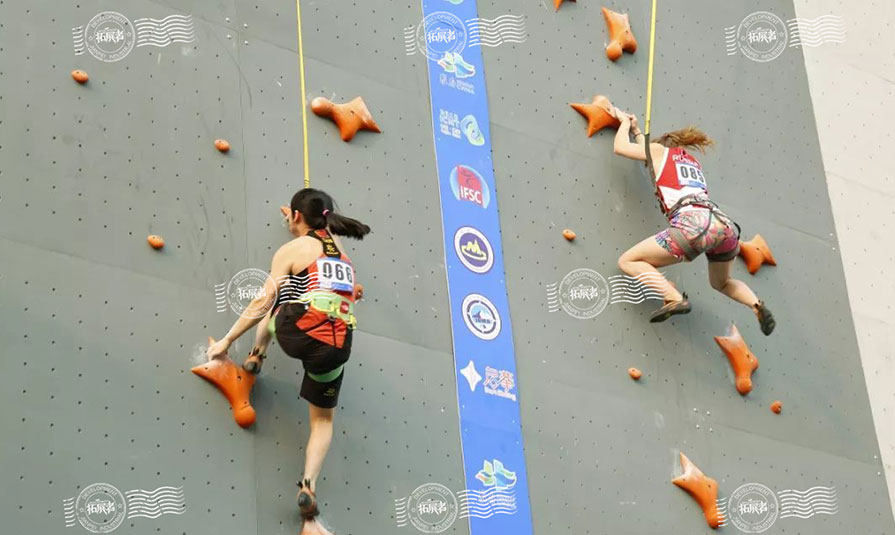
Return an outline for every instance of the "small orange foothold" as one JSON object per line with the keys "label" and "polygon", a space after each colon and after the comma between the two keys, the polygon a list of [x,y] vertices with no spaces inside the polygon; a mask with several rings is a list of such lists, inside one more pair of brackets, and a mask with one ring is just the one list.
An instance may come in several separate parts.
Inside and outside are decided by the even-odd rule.
{"label": "small orange foothold", "polygon": [[757,234],[751,240],[740,243],[740,247],[739,256],[745,260],[749,273],[754,275],[761,267],[764,264],[775,266],[777,265],[776,261],[768,245],[761,235]]}
{"label": "small orange foothold", "polygon": [[[255,376],[235,364],[227,355],[192,368],[192,372],[215,385],[224,395],[229,402],[236,422],[242,427],[249,427],[255,422],[256,416],[255,409],[250,405],[249,397],[255,381]],[[209,337],[209,345],[213,345],[214,340]]]}
{"label": "small orange foothold", "polygon": [[562,233],[563,236],[566,240],[571,241],[575,240],[576,236],[575,232],[569,229],[565,229]]}
{"label": "small orange foothold", "polygon": [[[563,1],[564,0],[554,0],[555,10],[556,11],[558,11]],[[576,2],[576,0],[570,0],[568,1]]]}
{"label": "small orange foothold", "polygon": [[782,410],[782,402],[778,400],[772,402],[770,406],[771,411],[775,413],[776,414],[780,414]]}
{"label": "small orange foothold", "polygon": [[71,71],[71,76],[77,83],[81,84],[85,84],[89,80],[89,76],[85,71],[78,69]]}
{"label": "small orange foothold", "polygon": [[225,153],[229,152],[230,148],[230,144],[227,140],[223,139],[218,139],[214,141],[215,148],[221,152],[221,153]]}
{"label": "small orange foothold", "polygon": [[638,369],[634,367],[628,368],[628,372],[630,376],[634,381],[639,380],[642,376],[642,372]]}
{"label": "small orange foothold", "polygon": [[718,509],[717,502],[718,486],[716,480],[707,476],[681,452],[680,459],[683,475],[673,479],[672,483],[688,492],[691,496],[701,507],[708,524],[713,530],[721,525],[723,518]]}
{"label": "small orange foothold", "polygon": [[152,248],[158,250],[164,248],[164,240],[161,236],[155,235],[150,235],[147,237],[147,241]]}
{"label": "small orange foothold", "polygon": [[622,56],[623,51],[633,54],[637,48],[637,43],[631,30],[628,14],[623,14],[615,12],[603,7],[602,10],[608,29],[609,35],[609,43],[606,48],[607,57],[614,62]]}
{"label": "small orange foothold", "polygon": [[608,98],[602,95],[596,95],[593,99],[591,103],[570,103],[570,106],[588,120],[587,131],[587,136],[590,137],[595,133],[600,130],[607,127],[616,128],[620,127],[620,121],[615,115],[614,107]]}
{"label": "small orange foothold", "polygon": [[311,101],[311,109],[316,115],[332,119],[339,129],[342,140],[348,143],[360,129],[380,133],[382,132],[374,120],[362,97],[357,97],[349,102],[342,104],[335,104],[331,101],[323,97],[317,97]]}
{"label": "small orange foothold", "polygon": [[759,367],[759,361],[749,349],[735,325],[731,325],[730,334],[727,336],[717,336],[713,338],[726,355],[734,372],[736,380],[736,389],[742,395],[746,395],[751,391],[753,386],[751,376],[754,371]]}
{"label": "small orange foothold", "polygon": [[354,299],[357,300],[363,299],[364,293],[364,288],[362,284],[358,283],[355,286],[354,295]]}

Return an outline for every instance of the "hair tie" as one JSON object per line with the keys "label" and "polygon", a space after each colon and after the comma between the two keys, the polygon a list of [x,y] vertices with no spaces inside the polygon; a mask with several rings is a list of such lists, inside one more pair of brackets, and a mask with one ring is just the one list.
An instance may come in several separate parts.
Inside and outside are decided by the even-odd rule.
{"label": "hair tie", "polygon": [[330,210],[326,209],[324,209],[322,213],[322,215],[325,217],[329,212],[330,214]]}

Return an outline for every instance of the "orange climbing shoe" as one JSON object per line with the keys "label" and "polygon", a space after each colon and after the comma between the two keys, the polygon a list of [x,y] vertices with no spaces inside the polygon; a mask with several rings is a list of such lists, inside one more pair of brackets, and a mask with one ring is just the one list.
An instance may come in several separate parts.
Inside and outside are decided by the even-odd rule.
{"label": "orange climbing shoe", "polygon": [[259,348],[253,348],[252,352],[248,356],[243,363],[243,369],[255,375],[259,374],[263,365],[263,361],[267,358],[265,354],[261,354]]}
{"label": "orange climbing shoe", "polygon": [[776,261],[769,247],[764,239],[761,235],[757,234],[751,240],[740,243],[740,247],[739,256],[745,260],[749,273],[754,275],[761,267],[764,264],[775,266],[777,265]]}
{"label": "orange climbing shoe", "polygon": [[759,361],[749,349],[735,325],[731,325],[730,334],[727,336],[717,336],[713,338],[726,355],[735,375],[736,381],[736,389],[741,395],[745,395],[752,391],[753,385],[751,375],[759,366]]}
{"label": "orange climbing shoe", "polygon": [[773,331],[776,325],[776,322],[770,310],[765,305],[763,301],[758,301],[752,308],[758,319],[762,333],[769,336]]}
{"label": "orange climbing shoe", "polygon": [[680,459],[683,475],[673,479],[672,483],[689,493],[694,500],[699,504],[703,511],[706,521],[711,528],[716,529],[721,525],[723,518],[718,510],[717,503],[718,486],[716,480],[707,476],[681,452]]}
{"label": "orange climbing shoe", "polygon": [[685,292],[683,295],[683,299],[676,301],[666,301],[663,306],[652,313],[650,319],[650,323],[656,323],[663,322],[675,315],[686,314],[691,313],[692,307]]}
{"label": "orange climbing shoe", "polygon": [[[255,375],[246,373],[240,368],[228,357],[224,356],[192,368],[192,372],[215,385],[224,395],[229,402],[236,422],[242,427],[249,427],[255,422],[256,414],[249,401],[249,397],[255,381]],[[215,341],[209,337],[209,346]]]}
{"label": "orange climbing shoe", "polygon": [[297,498],[298,506],[302,517],[306,519],[312,519],[319,515],[319,511],[315,494],[311,489],[310,484],[310,480],[306,479],[302,482],[299,482],[299,487],[300,489]]}
{"label": "orange climbing shoe", "polygon": [[604,128],[619,128],[620,122],[615,113],[614,108],[609,99],[602,95],[596,95],[593,99],[591,103],[570,103],[570,106],[581,115],[586,118],[588,122],[587,129],[587,136],[590,137],[598,131]]}
{"label": "orange climbing shoe", "polygon": [[311,109],[316,115],[332,119],[339,129],[342,140],[349,142],[359,130],[364,130],[381,133],[380,128],[374,120],[362,97],[357,97],[348,103],[340,104],[335,104],[331,101],[323,97],[317,97],[311,101]]}
{"label": "orange climbing shoe", "polygon": [[631,30],[628,14],[623,14],[615,12],[603,7],[602,12],[607,25],[609,36],[609,43],[606,48],[607,57],[612,61],[615,61],[621,57],[623,52],[634,53],[637,48],[637,43]]}

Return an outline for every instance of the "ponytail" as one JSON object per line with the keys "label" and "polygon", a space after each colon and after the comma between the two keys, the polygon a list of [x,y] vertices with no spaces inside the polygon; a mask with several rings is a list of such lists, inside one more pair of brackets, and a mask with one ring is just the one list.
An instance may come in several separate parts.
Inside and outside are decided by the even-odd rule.
{"label": "ponytail", "polygon": [[300,212],[306,223],[313,229],[324,229],[328,227],[332,234],[343,236],[360,240],[371,231],[370,227],[357,220],[335,212],[335,205],[331,196],[321,190],[306,188],[297,192],[293,197],[291,203],[291,210]]}
{"label": "ponytail", "polygon": [[698,128],[694,126],[689,126],[684,128],[663,134],[655,142],[669,148],[679,147],[683,147],[696,150],[700,152],[704,153],[707,148],[715,145],[715,142],[706,134]]}

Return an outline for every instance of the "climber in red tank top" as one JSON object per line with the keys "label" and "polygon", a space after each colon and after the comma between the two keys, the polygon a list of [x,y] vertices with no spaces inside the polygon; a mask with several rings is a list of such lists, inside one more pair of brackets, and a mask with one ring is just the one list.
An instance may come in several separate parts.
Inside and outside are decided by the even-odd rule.
{"label": "climber in red tank top", "polygon": [[[747,306],[754,312],[765,335],[772,333],[776,323],[772,314],[745,283],[730,277],[733,260],[739,252],[739,227],[710,199],[701,164],[687,149],[702,151],[715,143],[706,134],[693,126],[661,135],[649,148],[655,169],[654,186],[661,210],[668,220],[669,226],[654,236],[644,239],[621,255],[618,261],[619,269],[662,294],[665,300],[665,304],[651,315],[650,322],[662,322],[674,315],[690,313],[691,305],[686,295],[680,292],[656,269],[685,261],[691,261],[704,252],[708,260],[709,281],[712,287],[730,298]],[[614,153],[637,161],[646,161],[645,140],[637,125],[636,117],[616,108],[615,112],[621,123],[615,138]]]}
{"label": "climber in red tank top", "polygon": [[355,323],[354,302],[362,296],[362,288],[356,283],[354,268],[336,235],[361,239],[371,231],[367,225],[338,213],[332,198],[322,191],[306,187],[295,194],[290,205],[281,208],[286,224],[294,238],[279,248],[273,258],[269,279],[259,297],[252,301],[246,312],[261,310],[268,314],[244,313],[223,338],[207,350],[209,359],[225,355],[231,344],[257,323],[255,346],[242,366],[255,375],[260,372],[268,345],[274,337],[287,356],[302,360],[304,371],[299,394],[309,402],[310,435],[305,453],[305,466],[297,499],[300,514],[310,523],[318,513],[316,483],[333,437],[333,419],[344,375],[344,367],[350,356]]}

